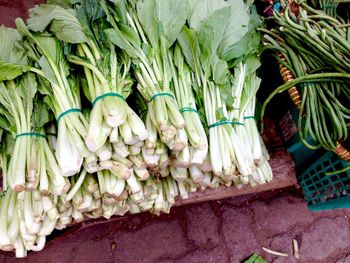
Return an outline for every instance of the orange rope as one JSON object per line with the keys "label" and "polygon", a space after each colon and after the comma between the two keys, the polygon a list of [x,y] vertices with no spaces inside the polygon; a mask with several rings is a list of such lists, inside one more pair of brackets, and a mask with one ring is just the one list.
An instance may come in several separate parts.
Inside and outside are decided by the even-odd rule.
{"label": "orange rope", "polygon": [[350,163],[350,151],[345,148],[338,140],[337,142],[337,146],[335,152],[339,157],[346,161]]}
{"label": "orange rope", "polygon": [[[296,87],[294,86],[288,90],[288,92],[293,102],[297,108],[298,109],[302,108],[301,107],[301,98],[299,93]],[[281,64],[279,64],[280,73],[281,73],[283,80],[285,83],[293,80],[294,79],[294,75],[293,74],[287,67]],[[282,61],[286,62],[286,58],[281,54],[278,54],[278,56]]]}

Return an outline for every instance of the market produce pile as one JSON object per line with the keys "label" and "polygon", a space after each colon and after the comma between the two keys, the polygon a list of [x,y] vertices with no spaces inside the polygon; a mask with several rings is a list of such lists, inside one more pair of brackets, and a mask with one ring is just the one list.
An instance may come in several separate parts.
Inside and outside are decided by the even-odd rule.
{"label": "market produce pile", "polygon": [[255,74],[260,65],[260,33],[255,29],[263,25],[251,0],[222,0],[128,0],[110,1],[79,0],[75,1],[54,1],[30,9],[26,23],[20,18],[16,20],[17,30],[0,26],[0,93],[1,163],[4,191],[0,199],[0,249],[7,251],[15,249],[17,257],[24,257],[29,250],[38,251],[43,249],[47,236],[55,229],[61,229],[74,222],[80,222],[85,218],[94,218],[148,211],[154,213],[169,212],[177,196],[188,199],[188,193],[221,185],[237,187],[247,184],[254,186],[272,181],[272,172],[268,162],[269,157],[258,131],[255,116],[256,94],[261,81]]}
{"label": "market produce pile", "polygon": [[306,147],[314,150],[320,148],[335,152],[342,158],[350,163],[349,141],[350,113],[350,87],[349,83],[350,61],[350,13],[349,4],[341,7],[339,2],[329,0],[317,1],[282,1],[269,20],[272,25],[270,29],[258,29],[265,34],[263,38],[265,49],[275,52],[277,59],[280,64],[281,73],[286,84],[278,88],[270,95],[263,108],[264,109],[269,101],[277,94],[288,90],[295,105],[299,110],[298,123],[298,131],[300,139]]}

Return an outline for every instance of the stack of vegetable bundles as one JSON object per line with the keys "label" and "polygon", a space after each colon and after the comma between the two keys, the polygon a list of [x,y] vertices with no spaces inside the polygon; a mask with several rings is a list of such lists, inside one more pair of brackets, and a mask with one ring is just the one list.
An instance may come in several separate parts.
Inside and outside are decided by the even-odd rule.
{"label": "stack of vegetable bundles", "polygon": [[256,93],[261,83],[255,72],[259,67],[260,37],[256,30],[261,22],[252,1],[232,0],[125,0],[113,1],[75,0],[37,6],[29,11],[30,16],[26,24],[20,19],[16,20],[17,30],[0,26],[0,90],[1,162],[4,192],[1,197],[0,226],[0,249],[8,251],[15,249],[17,257],[24,257],[29,250],[39,251],[44,247],[46,237],[55,229],[61,229],[73,222],[79,222],[85,219],[150,211],[154,213],[169,212],[177,196],[187,198],[189,193],[200,189],[247,184],[254,186],[272,180],[272,172],[268,162],[269,157],[258,131],[254,117]]}

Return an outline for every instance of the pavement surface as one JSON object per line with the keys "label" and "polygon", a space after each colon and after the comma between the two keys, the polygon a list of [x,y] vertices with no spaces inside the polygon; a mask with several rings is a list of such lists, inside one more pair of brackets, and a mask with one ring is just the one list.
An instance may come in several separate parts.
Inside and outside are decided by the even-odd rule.
{"label": "pavement surface", "polygon": [[[150,262],[164,263],[181,262],[187,263],[226,262],[238,263],[245,259],[255,252],[261,255],[270,262],[277,263],[301,262],[310,263],[350,263],[350,210],[338,210],[313,213],[309,212],[298,192],[294,189],[264,193],[257,195],[251,195],[173,208],[170,215],[162,215],[158,217],[147,213],[115,219],[109,222],[103,220],[73,227],[49,242],[43,251],[29,254],[26,259],[17,260],[10,254],[0,253],[0,262],[8,263],[13,262],[53,263],[98,262],[121,262],[125,263]],[[268,254],[262,250],[262,246],[290,255],[287,257],[279,257]],[[292,238],[298,241],[300,256],[299,260],[293,257]]]}

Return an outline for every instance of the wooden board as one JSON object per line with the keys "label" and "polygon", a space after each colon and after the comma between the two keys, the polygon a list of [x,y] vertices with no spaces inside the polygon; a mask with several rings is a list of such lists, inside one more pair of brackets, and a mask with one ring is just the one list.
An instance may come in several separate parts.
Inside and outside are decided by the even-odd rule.
{"label": "wooden board", "polygon": [[272,119],[264,119],[264,128],[263,139],[270,155],[270,164],[272,168],[274,176],[272,182],[254,187],[246,185],[239,189],[235,186],[229,187],[221,186],[217,189],[207,189],[203,191],[199,191],[189,194],[189,199],[182,199],[178,198],[175,205],[179,206],[189,204],[213,200],[217,200],[242,195],[289,187],[297,184],[295,164],[290,154],[285,149],[280,135],[278,132],[278,128]]}
{"label": "wooden board", "polygon": [[240,189],[234,186],[230,187],[221,186],[217,189],[207,189],[203,191],[199,191],[189,194],[189,199],[177,199],[175,205],[179,206],[181,205],[192,204],[205,201],[216,200],[242,195],[261,192],[271,190],[289,187],[297,184],[297,180],[296,180],[294,163],[290,155],[281,147],[278,149],[274,149],[269,151],[271,156],[270,164],[273,170],[274,176],[272,182],[254,187],[247,185],[244,186]]}

